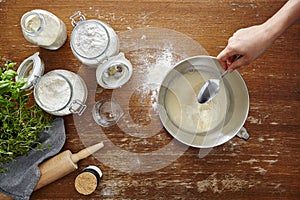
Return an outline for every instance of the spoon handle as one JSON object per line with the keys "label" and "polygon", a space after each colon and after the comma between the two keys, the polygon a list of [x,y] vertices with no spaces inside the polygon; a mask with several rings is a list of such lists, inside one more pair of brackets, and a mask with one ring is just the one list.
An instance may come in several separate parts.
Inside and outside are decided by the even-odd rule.
{"label": "spoon handle", "polygon": [[222,78],[229,72],[227,70],[223,72],[220,77]]}

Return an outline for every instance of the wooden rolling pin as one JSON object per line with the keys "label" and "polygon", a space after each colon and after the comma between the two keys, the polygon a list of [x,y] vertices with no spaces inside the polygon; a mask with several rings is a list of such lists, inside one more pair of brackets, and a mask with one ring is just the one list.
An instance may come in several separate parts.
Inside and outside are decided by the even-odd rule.
{"label": "wooden rolling pin", "polygon": [[[76,170],[78,167],[77,163],[78,161],[87,157],[104,147],[103,142],[96,144],[80,151],[78,153],[74,154],[69,150],[64,151],[60,153],[39,165],[39,167],[41,174],[40,178],[35,188],[34,187],[34,191],[39,189],[55,181]],[[12,200],[12,198],[2,193],[0,193],[0,200]]]}
{"label": "wooden rolling pin", "polygon": [[67,150],[59,154],[44,162],[39,166],[41,173],[40,179],[39,180],[34,190],[37,190],[59,179],[76,170],[78,167],[77,163],[78,161],[87,157],[99,150],[104,146],[102,142],[97,144],[96,144],[80,151],[78,153],[74,154],[69,150]]}
{"label": "wooden rolling pin", "polygon": [[3,200],[14,200],[12,198],[2,193],[0,193],[0,199]]}

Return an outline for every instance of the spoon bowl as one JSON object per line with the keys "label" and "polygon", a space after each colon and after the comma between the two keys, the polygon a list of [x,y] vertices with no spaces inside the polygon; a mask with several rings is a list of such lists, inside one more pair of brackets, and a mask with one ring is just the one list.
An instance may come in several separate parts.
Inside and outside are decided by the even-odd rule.
{"label": "spoon bowl", "polygon": [[220,89],[220,82],[223,77],[229,72],[227,71],[226,71],[217,79],[208,79],[203,85],[199,91],[197,98],[198,102],[201,104],[207,103],[208,102],[214,98],[218,93]]}

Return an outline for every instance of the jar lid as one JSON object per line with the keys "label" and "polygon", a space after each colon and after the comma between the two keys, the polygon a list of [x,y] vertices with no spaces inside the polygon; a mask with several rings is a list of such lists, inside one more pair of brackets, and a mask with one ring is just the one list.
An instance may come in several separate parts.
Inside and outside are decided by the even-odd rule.
{"label": "jar lid", "polygon": [[122,86],[123,85],[129,80],[132,74],[132,66],[130,62],[130,61],[125,58],[124,53],[119,53],[118,55],[110,58],[105,62],[101,64],[97,67],[96,74],[97,81],[100,86],[106,89],[115,89]]}
{"label": "jar lid", "polygon": [[66,108],[69,104],[70,105],[73,93],[73,89],[71,84],[69,80],[64,76],[58,73],[51,71],[46,74],[40,78],[38,80],[35,86],[34,91],[34,97],[37,104],[44,110],[49,113],[62,110]]}
{"label": "jar lid", "polygon": [[75,180],[75,189],[81,194],[85,195],[89,195],[93,193],[97,188],[99,185],[100,180],[103,174],[102,173],[101,169],[100,169],[96,166],[94,166],[90,165],[82,170]]}
{"label": "jar lid", "polygon": [[22,62],[17,70],[18,75],[16,78],[17,80],[21,78],[26,78],[28,83],[21,88],[24,89],[28,90],[32,89],[34,83],[37,77],[40,77],[44,72],[44,64],[42,60],[41,60],[39,56],[39,52],[36,52],[36,53],[26,59]]}
{"label": "jar lid", "polygon": [[105,53],[108,48],[110,42],[110,38],[108,30],[106,28],[101,21],[97,20],[83,20],[76,24],[76,25],[71,35],[71,46],[72,50],[82,57],[89,59],[94,59]]}
{"label": "jar lid", "polygon": [[44,18],[38,11],[40,10],[34,10],[29,12],[28,12],[23,15],[21,19],[21,23],[22,31],[30,35],[34,35],[42,31],[42,27],[44,26],[45,22]]}

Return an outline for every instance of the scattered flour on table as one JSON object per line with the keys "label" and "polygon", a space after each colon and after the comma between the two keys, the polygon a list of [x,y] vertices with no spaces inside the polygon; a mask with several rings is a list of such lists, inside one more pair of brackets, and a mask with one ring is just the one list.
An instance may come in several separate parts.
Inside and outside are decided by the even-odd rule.
{"label": "scattered flour on table", "polygon": [[161,84],[164,78],[164,77],[171,68],[172,66],[173,56],[170,50],[165,50],[162,55],[158,57],[157,61],[153,65],[146,68],[146,74],[145,78],[146,84]]}
{"label": "scattered flour on table", "polygon": [[157,101],[158,91],[160,86],[164,79],[164,78],[176,62],[174,56],[172,52],[171,47],[167,47],[169,48],[164,48],[160,54],[156,55],[157,54],[150,55],[149,54],[147,58],[145,58],[141,56],[137,59],[141,59],[137,62],[142,63],[143,63],[142,66],[138,67],[136,73],[139,73],[141,76],[141,85],[137,90],[142,97],[142,98],[146,98],[150,96],[150,102],[153,109],[156,110],[157,108]]}

